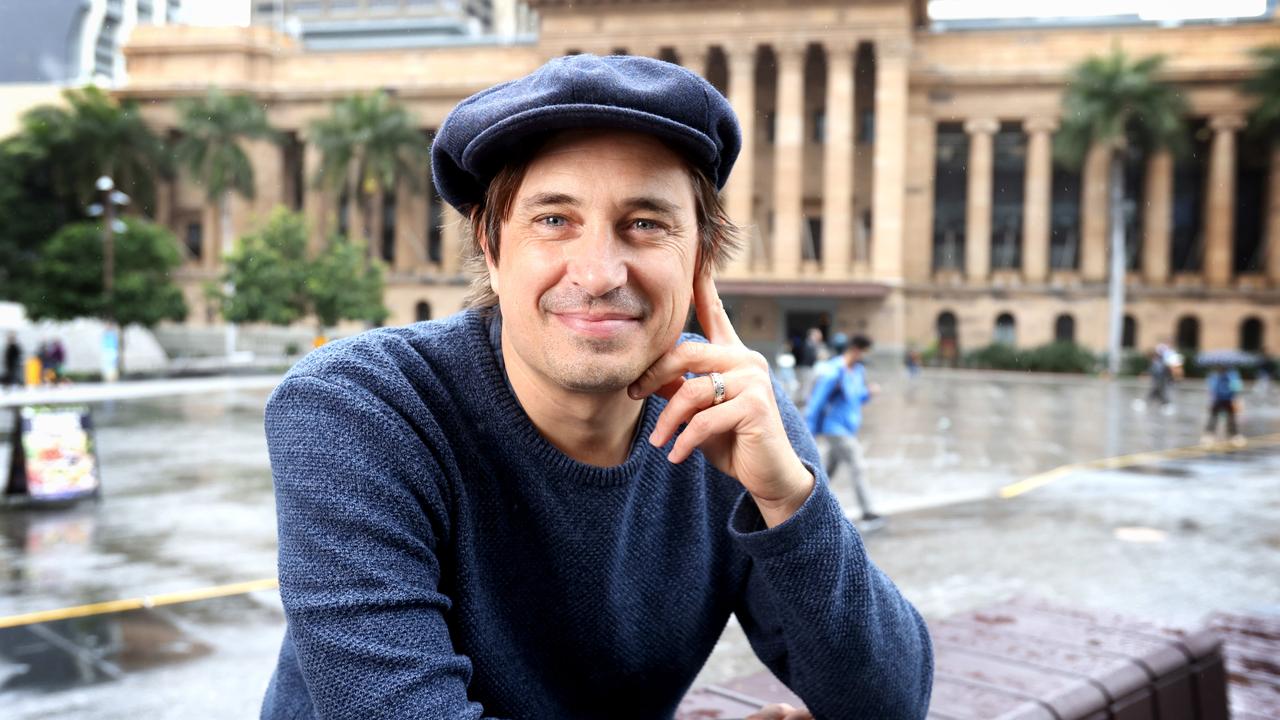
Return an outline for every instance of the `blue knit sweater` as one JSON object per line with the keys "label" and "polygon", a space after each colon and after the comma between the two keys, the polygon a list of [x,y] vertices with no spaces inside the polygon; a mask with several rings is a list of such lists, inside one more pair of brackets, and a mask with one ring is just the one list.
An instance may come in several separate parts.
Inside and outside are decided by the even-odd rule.
{"label": "blue knit sweater", "polygon": [[470,311],[439,321],[370,332],[314,351],[291,371],[267,403],[266,424],[278,510],[280,590],[289,626],[261,714],[265,718],[387,718],[569,720],[580,718],[669,718],[712,650],[730,615],[735,613],[759,658],[798,694],[818,718],[924,718],[931,686],[932,655],[925,623],[887,577],[870,562],[859,537],[826,485],[811,438],[793,405],[778,393],[790,440],[819,479],[811,497],[789,521],[769,530],[739,483],[708,465],[700,452],[676,466],[645,441],[666,401],[650,397],[627,461],[612,468],[590,466],[566,457],[540,436],[511,390],[501,362],[498,321]]}

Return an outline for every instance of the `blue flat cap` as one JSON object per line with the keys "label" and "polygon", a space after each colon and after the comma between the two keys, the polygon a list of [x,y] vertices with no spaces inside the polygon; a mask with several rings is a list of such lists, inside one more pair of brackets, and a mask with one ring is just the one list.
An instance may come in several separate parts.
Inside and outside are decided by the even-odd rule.
{"label": "blue flat cap", "polygon": [[654,59],[634,56],[597,56],[584,54],[556,58],[527,76],[483,90],[458,104],[440,127],[432,147],[432,170],[436,188],[443,199],[461,211],[482,200],[490,181],[513,155],[559,129],[612,128],[650,133],[667,142],[708,175],[718,189],[723,188],[742,143],[737,118],[727,100],[706,80],[681,66]]}

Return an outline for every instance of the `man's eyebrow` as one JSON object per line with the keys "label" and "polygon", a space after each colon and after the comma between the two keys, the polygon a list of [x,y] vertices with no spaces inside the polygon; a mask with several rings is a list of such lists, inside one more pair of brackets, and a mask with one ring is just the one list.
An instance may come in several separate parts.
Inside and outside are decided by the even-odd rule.
{"label": "man's eyebrow", "polygon": [[622,203],[623,207],[634,210],[640,210],[668,216],[678,216],[680,209],[679,205],[668,200],[652,196],[638,196],[626,199]]}
{"label": "man's eyebrow", "polygon": [[565,193],[549,192],[541,192],[524,199],[521,203],[521,208],[528,210],[534,210],[549,207],[567,206],[576,207],[580,205],[579,200],[573,196]]}

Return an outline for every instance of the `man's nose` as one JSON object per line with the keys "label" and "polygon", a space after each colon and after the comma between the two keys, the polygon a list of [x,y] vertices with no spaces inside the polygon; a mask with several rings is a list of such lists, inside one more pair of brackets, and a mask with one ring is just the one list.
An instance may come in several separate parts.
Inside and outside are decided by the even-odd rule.
{"label": "man's nose", "polygon": [[594,297],[600,297],[615,289],[625,286],[627,281],[627,259],[624,244],[614,228],[610,225],[601,224],[592,227],[569,245],[567,263],[568,279]]}

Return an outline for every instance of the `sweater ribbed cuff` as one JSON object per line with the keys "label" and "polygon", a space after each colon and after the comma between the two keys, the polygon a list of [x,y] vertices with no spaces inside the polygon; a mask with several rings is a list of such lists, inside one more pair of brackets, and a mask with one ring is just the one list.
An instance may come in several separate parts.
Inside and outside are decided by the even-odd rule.
{"label": "sweater ribbed cuff", "polygon": [[751,555],[759,560],[787,553],[802,543],[815,542],[827,534],[839,534],[839,523],[847,522],[838,501],[831,492],[823,475],[806,461],[804,466],[815,474],[814,488],[810,495],[791,518],[772,528],[767,527],[755,503],[747,492],[742,492],[730,516],[729,533]]}

